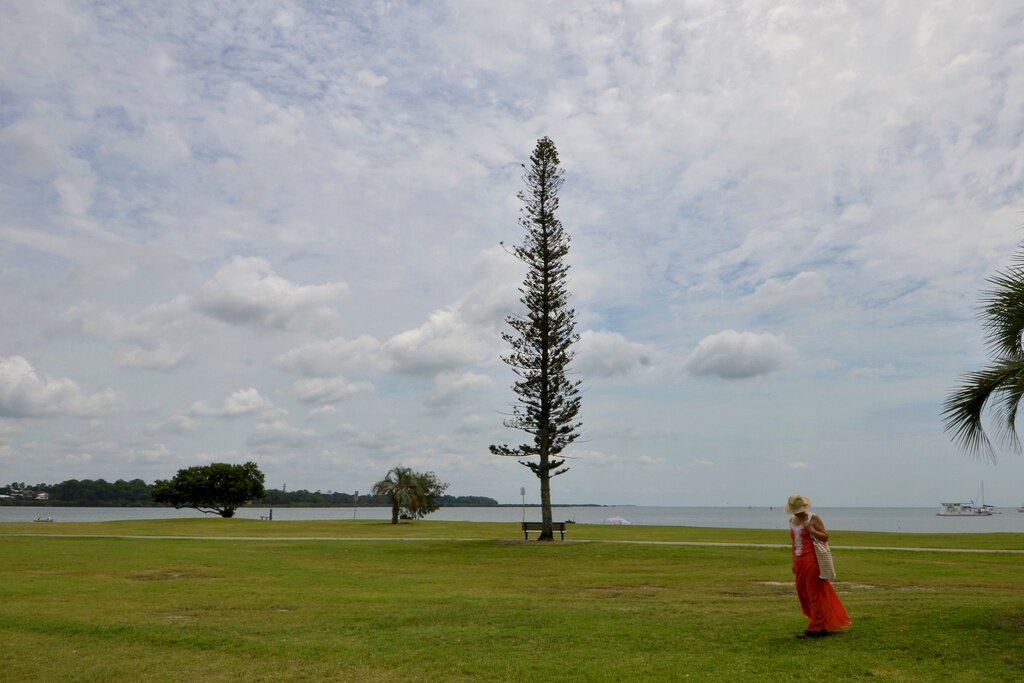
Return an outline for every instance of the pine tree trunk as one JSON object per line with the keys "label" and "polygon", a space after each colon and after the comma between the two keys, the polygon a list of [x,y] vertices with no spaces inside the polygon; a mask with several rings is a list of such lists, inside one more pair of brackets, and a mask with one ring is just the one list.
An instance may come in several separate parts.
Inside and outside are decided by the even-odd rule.
{"label": "pine tree trunk", "polygon": [[553,541],[552,515],[551,506],[550,481],[550,471],[544,468],[539,475],[541,490],[542,529],[537,541]]}

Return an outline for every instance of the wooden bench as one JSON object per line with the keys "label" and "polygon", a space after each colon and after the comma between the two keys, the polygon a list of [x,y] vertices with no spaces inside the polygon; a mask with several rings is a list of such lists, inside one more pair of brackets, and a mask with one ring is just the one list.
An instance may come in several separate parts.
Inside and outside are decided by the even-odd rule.
{"label": "wooden bench", "polygon": [[[543,528],[543,522],[522,522],[522,529],[524,533],[524,537],[527,541],[529,532],[541,532]],[[559,531],[561,535],[561,540],[564,540],[564,537],[566,529],[566,522],[551,522],[552,531]]]}

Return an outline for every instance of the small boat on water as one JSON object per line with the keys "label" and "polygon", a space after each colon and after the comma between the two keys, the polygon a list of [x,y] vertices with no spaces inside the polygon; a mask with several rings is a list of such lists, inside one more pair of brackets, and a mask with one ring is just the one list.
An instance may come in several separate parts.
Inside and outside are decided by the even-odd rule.
{"label": "small boat on water", "polygon": [[940,511],[936,514],[939,516],[988,516],[992,515],[991,506],[983,506],[975,505],[973,502],[965,504],[959,503],[944,503],[940,504]]}
{"label": "small boat on water", "polygon": [[1017,508],[1017,512],[1019,512],[1024,513],[1024,504],[1023,504]]}
{"label": "small boat on water", "polygon": [[990,516],[994,514],[994,506],[984,504],[984,489],[982,484],[979,499],[981,503],[976,505],[973,500],[968,503],[944,503],[940,504],[940,509],[937,516]]}

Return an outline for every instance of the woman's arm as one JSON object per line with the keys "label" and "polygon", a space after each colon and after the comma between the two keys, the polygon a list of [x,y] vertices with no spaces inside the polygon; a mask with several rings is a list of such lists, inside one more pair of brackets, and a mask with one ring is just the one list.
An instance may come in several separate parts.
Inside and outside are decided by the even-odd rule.
{"label": "woman's arm", "polygon": [[812,537],[820,541],[827,542],[829,538],[829,535],[822,522],[819,517],[815,515],[810,520],[808,526],[808,530]]}

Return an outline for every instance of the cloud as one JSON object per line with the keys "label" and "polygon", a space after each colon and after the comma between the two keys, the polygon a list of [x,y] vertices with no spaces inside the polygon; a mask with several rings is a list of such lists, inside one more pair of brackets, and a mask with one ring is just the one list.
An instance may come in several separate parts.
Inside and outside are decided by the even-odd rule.
{"label": "cloud", "polygon": [[899,374],[899,370],[892,363],[887,363],[883,365],[875,367],[861,367],[850,370],[849,374],[850,378],[866,380],[876,380],[894,377]]}
{"label": "cloud", "polygon": [[60,315],[60,322],[72,328],[78,329],[94,337],[110,341],[117,341],[144,347],[155,347],[154,341],[165,327],[172,324],[172,318],[183,312],[180,307],[175,311],[170,310],[175,308],[174,303],[148,307],[144,312],[132,317],[127,317],[111,309],[84,301],[67,309]]}
{"label": "cloud", "polygon": [[323,378],[317,377],[300,380],[294,383],[293,388],[295,394],[300,402],[310,404],[330,404],[356,396],[360,394],[374,392],[374,386],[368,382],[350,382],[341,376],[330,378]]}
{"label": "cloud", "polygon": [[214,277],[203,285],[194,302],[196,309],[211,317],[230,324],[282,329],[291,327],[304,317],[325,311],[325,307],[349,289],[344,283],[299,286],[275,274],[266,258],[235,256],[230,263],[218,270]]}
{"label": "cloud", "polygon": [[31,364],[22,356],[0,357],[0,416],[15,417],[71,416],[80,417],[92,417],[104,415],[119,401],[118,394],[111,388],[95,394],[84,394],[75,381],[67,378],[52,379],[38,376]]}
{"label": "cloud", "polygon": [[504,329],[505,318],[511,313],[520,309],[518,287],[522,282],[524,266],[499,245],[484,250],[476,256],[470,274],[468,292],[447,307],[434,311],[422,325],[395,335],[385,342],[382,355],[389,371],[399,374],[424,376],[440,373],[456,373],[463,368],[496,359],[500,352],[500,329]]}
{"label": "cloud", "polygon": [[517,288],[522,284],[526,270],[525,265],[512,255],[502,245],[495,245],[479,253],[474,261],[470,277],[472,285],[468,293],[455,306],[462,318],[472,323],[493,326],[503,326],[506,318],[509,314],[522,308],[519,299],[521,295]]}
{"label": "cloud", "polygon": [[362,83],[371,87],[375,88],[383,86],[388,82],[388,78],[385,76],[378,75],[367,69],[362,69],[356,75],[358,80]]}
{"label": "cloud", "polygon": [[285,353],[274,360],[274,366],[279,369],[294,372],[312,377],[326,377],[335,376],[343,372],[354,370],[370,371],[379,368],[382,362],[380,356],[381,344],[371,336],[363,335],[351,341],[341,337],[326,340],[310,342]]}
{"label": "cloud", "polygon": [[0,130],[0,147],[17,166],[19,170],[37,179],[45,178],[58,169],[64,158],[63,149],[43,123],[39,121],[23,120],[12,124]]}
{"label": "cloud", "polygon": [[479,329],[467,323],[457,311],[449,308],[432,313],[427,322],[417,328],[395,335],[384,344],[384,354],[392,370],[400,374],[427,375],[444,371],[451,371],[464,366],[481,362],[488,357],[489,345]]}
{"label": "cloud", "polygon": [[141,349],[130,349],[120,360],[120,364],[125,367],[145,369],[165,372],[178,368],[189,359],[189,348],[177,348],[162,342],[156,349],[149,350]]}
{"label": "cloud", "polygon": [[306,414],[306,419],[311,420],[328,418],[332,418],[338,415],[340,412],[336,406],[329,404],[324,405],[320,405],[313,408]]}
{"label": "cloud", "polygon": [[221,406],[211,406],[205,401],[199,401],[192,406],[189,412],[189,416],[204,417],[235,417],[254,414],[264,414],[274,410],[274,405],[270,400],[264,397],[254,388],[237,390],[227,397]]}
{"label": "cloud", "polygon": [[246,444],[253,451],[263,453],[279,453],[285,451],[304,449],[312,443],[316,436],[316,431],[297,428],[279,419],[259,424],[253,432],[247,439]]}
{"label": "cloud", "polygon": [[769,279],[761,285],[750,295],[742,300],[754,310],[763,310],[785,308],[793,308],[810,305],[822,299],[828,292],[828,288],[824,278],[819,272],[802,272],[787,281],[776,279]]}
{"label": "cloud", "polygon": [[156,430],[169,433],[181,434],[189,432],[195,429],[198,425],[198,421],[187,415],[173,415],[164,422],[155,428]]}
{"label": "cloud", "polygon": [[726,379],[743,379],[770,374],[784,368],[796,355],[796,351],[781,338],[768,333],[759,334],[726,330],[717,334],[706,337],[700,341],[686,362],[687,371],[696,376],[714,376]]}
{"label": "cloud", "polygon": [[89,335],[103,340],[120,342],[128,347],[119,357],[119,366],[165,372],[178,368],[190,358],[191,344],[177,345],[163,338],[186,327],[190,317],[187,300],[181,296],[169,302],[149,306],[138,314],[128,317],[110,309],[87,302],[70,307],[60,315],[59,322],[68,328],[79,330]]}
{"label": "cloud", "polygon": [[578,353],[571,366],[585,378],[602,377],[606,378],[627,376],[650,367],[654,353],[652,349],[642,344],[630,341],[619,333],[587,330],[581,333],[579,341],[575,347]]}
{"label": "cloud", "polygon": [[121,282],[129,282],[142,277],[150,278],[167,273],[177,260],[173,253],[164,248],[151,245],[141,245],[130,243],[121,243],[114,245],[75,254],[77,262],[75,271],[71,274],[71,281],[74,286],[104,281]]}
{"label": "cloud", "polygon": [[434,408],[443,408],[459,402],[467,395],[477,390],[493,386],[493,381],[489,376],[470,372],[463,373],[441,373],[434,378],[433,391],[428,402]]}
{"label": "cloud", "polygon": [[[199,10],[165,11],[164,3],[134,3],[132,12],[95,12],[96,2],[6,2],[0,24],[0,288],[0,354],[23,354],[39,368],[39,386],[62,386],[43,371],[79,380],[81,397],[112,386],[122,397],[116,421],[6,419],[22,430],[4,438],[12,477],[166,475],[170,467],[103,466],[132,452],[130,425],[150,425],[167,417],[168,462],[227,447],[260,411],[234,421],[187,414],[201,397],[200,412],[228,415],[225,397],[237,388],[257,387],[276,403],[298,404],[340,455],[325,467],[350,479],[408,454],[467,453],[507,437],[500,423],[509,389],[473,385],[473,376],[500,375],[505,315],[519,313],[523,265],[497,244],[518,242],[520,170],[538,136],[550,133],[567,168],[560,216],[572,237],[570,284],[584,334],[575,363],[581,378],[611,378],[584,395],[588,448],[665,459],[642,479],[604,478],[600,468],[575,468],[581,499],[615,500],[628,489],[654,502],[726,500],[746,504],[795,471],[777,463],[808,458],[792,440],[772,439],[773,412],[818,395],[835,402],[829,411],[864,419],[804,426],[807,440],[833,439],[830,469],[858,504],[906,494],[872,485],[863,461],[840,451],[887,454],[889,428],[877,417],[938,400],[960,373],[984,363],[983,331],[973,317],[985,277],[1009,261],[1019,240],[1024,82],[1019,2],[1000,0],[966,13],[951,3],[731,3],[567,3],[546,7],[552,21],[536,22],[536,3],[460,3],[457,13],[410,3],[204,3]],[[708,380],[684,382],[662,368],[684,362],[694,375],[751,376],[773,368],[773,358],[820,368],[765,392],[706,391]],[[932,420],[925,426],[903,423],[897,469],[933,456],[961,460]],[[473,492],[502,494],[510,481],[502,463],[453,467],[452,478]],[[700,337],[729,328],[771,333],[803,354],[727,348],[726,339]],[[899,392],[875,392],[873,413],[858,393],[827,390],[845,370],[850,378],[915,379]],[[317,482],[324,476],[317,449],[307,449],[309,466],[288,463],[287,481]],[[359,381],[373,382],[379,398],[321,405]],[[43,451],[25,446],[77,431],[89,447]],[[698,477],[672,476],[692,453],[719,463]],[[718,418],[738,412],[765,418],[723,428]],[[333,438],[341,417],[358,425],[358,438]],[[254,440],[302,438],[268,426]],[[428,410],[430,401],[464,408],[453,416]],[[681,450],[677,414],[692,415]],[[730,465],[754,448],[760,464]],[[67,455],[94,460],[69,473]]]}

